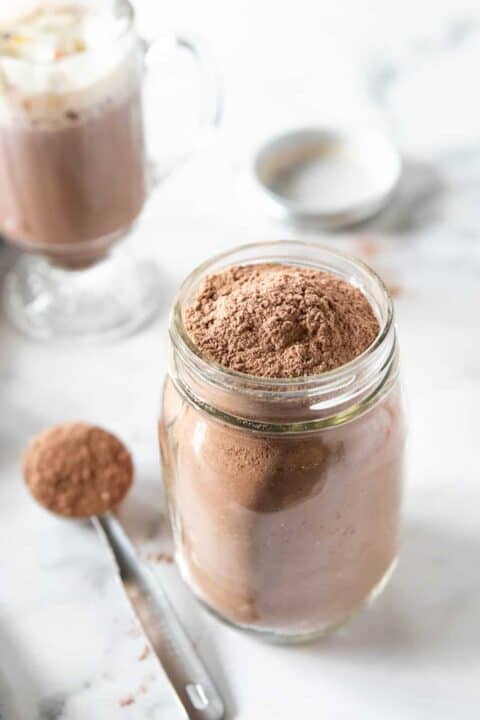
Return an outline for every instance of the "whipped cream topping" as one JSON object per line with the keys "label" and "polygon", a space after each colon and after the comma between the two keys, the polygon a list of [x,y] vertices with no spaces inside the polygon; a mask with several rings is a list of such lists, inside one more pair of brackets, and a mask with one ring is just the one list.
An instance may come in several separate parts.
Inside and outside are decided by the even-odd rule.
{"label": "whipped cream topping", "polygon": [[27,14],[0,25],[0,54],[21,59],[43,62],[56,61],[86,50],[87,42],[88,26],[86,9],[79,5],[44,5]]}
{"label": "whipped cream topping", "polygon": [[0,23],[0,122],[14,122],[58,123],[69,109],[78,114],[99,105],[105,100],[111,101],[129,94],[138,78],[138,44],[127,15],[116,17],[110,12],[92,10],[78,3],[64,4],[43,2],[28,12]]}
{"label": "whipped cream topping", "polygon": [[114,40],[129,23],[126,15],[115,17],[112,13],[105,10],[97,11],[77,3],[60,4],[52,2],[36,4],[35,7],[26,13],[0,20],[0,55],[38,62],[56,62],[91,49],[96,49],[99,44],[105,44]]}

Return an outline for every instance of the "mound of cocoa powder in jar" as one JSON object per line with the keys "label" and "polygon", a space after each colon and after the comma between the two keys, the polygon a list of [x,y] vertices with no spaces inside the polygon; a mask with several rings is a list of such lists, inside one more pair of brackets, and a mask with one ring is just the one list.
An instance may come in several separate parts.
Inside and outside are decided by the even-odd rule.
{"label": "mound of cocoa powder in jar", "polygon": [[77,422],[58,425],[50,428],[34,438],[28,447],[24,457],[23,468],[25,480],[34,498],[50,511],[69,517],[88,517],[101,514],[112,509],[121,502],[130,488],[133,478],[133,464],[130,454],[122,442],[112,434],[103,429],[92,425]]}
{"label": "mound of cocoa powder in jar", "polygon": [[255,264],[242,266],[232,266],[203,280],[195,298],[184,312],[184,325],[192,341],[206,357],[227,368],[255,376],[287,378],[318,374],[348,363],[369,347],[379,333],[379,323],[368,301],[359,289],[329,272],[283,264]]}

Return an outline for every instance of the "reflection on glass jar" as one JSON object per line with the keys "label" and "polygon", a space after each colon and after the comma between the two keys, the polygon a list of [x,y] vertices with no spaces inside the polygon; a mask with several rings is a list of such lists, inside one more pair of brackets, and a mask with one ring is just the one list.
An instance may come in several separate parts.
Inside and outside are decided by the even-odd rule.
{"label": "reflection on glass jar", "polygon": [[[160,437],[164,471],[178,558],[184,577],[197,596],[218,615],[234,624],[289,640],[319,634],[343,622],[383,588],[397,557],[405,430],[398,376],[398,352],[391,299],[379,278],[362,263],[318,246],[287,242],[246,246],[224,255],[201,267],[186,280],[178,295],[171,322],[171,365],[164,392]],[[227,370],[203,358],[189,340],[182,323],[182,310],[190,301],[202,277],[232,264],[259,262],[285,263],[327,270],[360,287],[372,305],[382,328],[376,340],[364,353],[346,365],[321,375],[279,380],[255,377]]]}

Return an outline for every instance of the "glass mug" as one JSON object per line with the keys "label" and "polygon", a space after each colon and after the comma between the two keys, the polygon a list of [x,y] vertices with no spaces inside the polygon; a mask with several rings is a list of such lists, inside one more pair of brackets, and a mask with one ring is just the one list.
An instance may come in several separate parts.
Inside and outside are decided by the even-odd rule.
{"label": "glass mug", "polygon": [[[36,12],[42,3],[34,3],[30,13],[4,23],[0,46],[0,232],[13,244],[26,252],[5,279],[5,307],[12,322],[29,335],[41,339],[84,339],[125,335],[147,320],[158,304],[158,276],[153,263],[140,263],[113,249],[138,219],[158,172],[152,172],[146,159],[143,122],[142,87],[145,70],[157,65],[166,39],[156,38],[151,44],[142,40],[136,31],[133,7],[125,0],[77,1],[71,4],[47,3],[53,14],[46,19]],[[218,124],[221,103],[212,64],[203,47],[184,36],[175,36],[167,47],[189,51],[198,63],[204,101],[200,111],[199,132]]]}

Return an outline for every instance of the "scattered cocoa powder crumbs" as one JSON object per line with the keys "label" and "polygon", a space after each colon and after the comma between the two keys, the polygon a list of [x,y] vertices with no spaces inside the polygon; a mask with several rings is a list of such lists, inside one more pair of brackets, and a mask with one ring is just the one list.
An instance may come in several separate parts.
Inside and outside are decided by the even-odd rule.
{"label": "scattered cocoa powder crumbs", "polygon": [[192,341],[204,355],[225,367],[254,376],[289,378],[318,374],[344,365],[360,354],[373,342],[379,331],[379,323],[368,301],[359,289],[335,275],[309,268],[280,264],[236,265],[204,278],[194,299],[184,312],[184,325]]}
{"label": "scattered cocoa powder crumbs", "polygon": [[355,239],[354,246],[354,252],[362,257],[370,259],[377,257],[381,254],[381,247],[376,240],[367,236],[360,236]]}
{"label": "scattered cocoa powder crumbs", "polygon": [[404,293],[404,289],[400,284],[392,282],[387,282],[387,288],[391,296],[391,297],[396,298],[400,296]]}
{"label": "scattered cocoa powder crumbs", "polygon": [[50,511],[69,517],[87,517],[101,514],[117,506],[129,490],[133,479],[133,464],[130,454],[121,441],[110,433],[98,427],[78,422],[54,426],[34,438],[28,447],[24,457],[23,468],[25,480],[34,498]]}
{"label": "scattered cocoa powder crumbs", "polygon": [[148,656],[150,652],[150,649],[148,645],[145,645],[141,653],[138,658],[139,661],[144,661]]}
{"label": "scattered cocoa powder crumbs", "polygon": [[152,553],[147,553],[146,558],[147,562],[159,563],[172,564],[174,560],[173,556],[169,554],[161,552],[150,552]]}
{"label": "scattered cocoa powder crumbs", "polygon": [[119,704],[121,707],[125,707],[131,705],[135,702],[135,698],[131,694],[124,697],[119,700]]}

